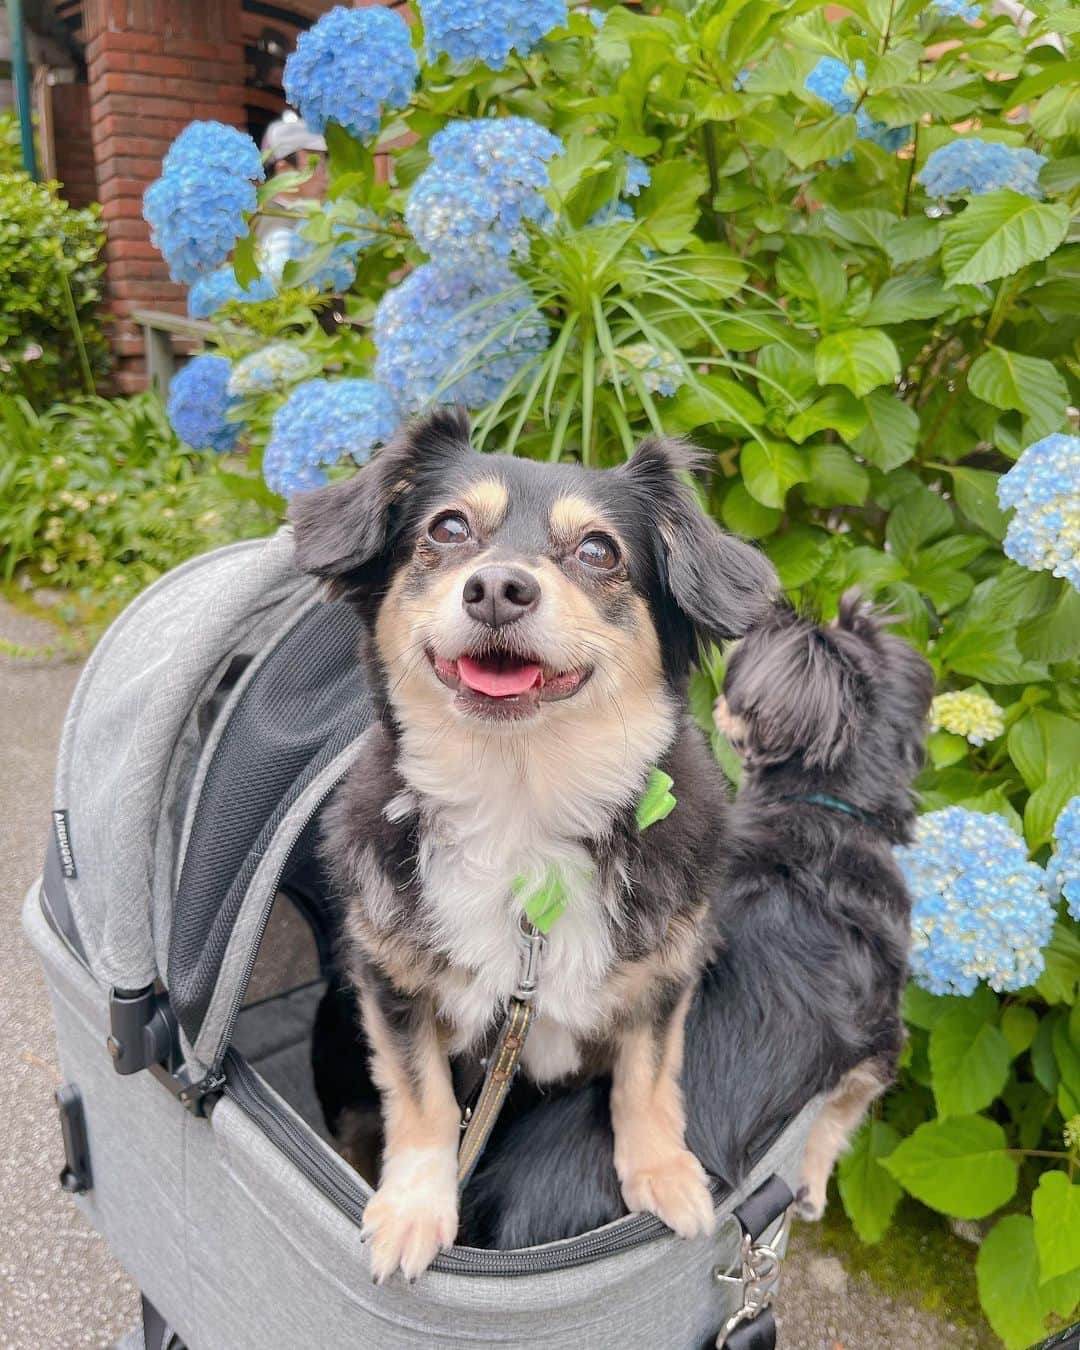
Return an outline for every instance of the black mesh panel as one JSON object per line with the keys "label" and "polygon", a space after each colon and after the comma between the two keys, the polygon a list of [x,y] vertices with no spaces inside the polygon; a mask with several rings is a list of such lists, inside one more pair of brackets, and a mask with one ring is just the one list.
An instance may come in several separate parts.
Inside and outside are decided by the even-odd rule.
{"label": "black mesh panel", "polygon": [[352,609],[340,601],[320,604],[305,613],[264,662],[242,694],[212,756],[197,808],[175,902],[168,966],[169,998],[186,1035],[195,1041],[215,988],[224,956],[245,895],[259,863],[288,810],[318,774],[365,729],[372,719],[371,703],[356,656],[361,624]]}

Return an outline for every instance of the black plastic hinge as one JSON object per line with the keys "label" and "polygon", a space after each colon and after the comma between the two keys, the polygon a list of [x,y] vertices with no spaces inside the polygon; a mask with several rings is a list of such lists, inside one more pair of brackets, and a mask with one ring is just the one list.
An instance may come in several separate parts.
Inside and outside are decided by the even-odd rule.
{"label": "black plastic hinge", "polygon": [[177,1025],[166,995],[150,985],[138,990],[112,990],[109,998],[110,1032],[106,1044],[117,1074],[128,1075],[161,1063],[172,1070],[180,1061]]}
{"label": "black plastic hinge", "polygon": [[89,1147],[81,1095],[75,1085],[67,1084],[59,1088],[54,1095],[60,1121],[65,1159],[65,1164],[59,1175],[60,1186],[66,1191],[73,1194],[82,1194],[92,1188],[92,1175],[90,1166]]}

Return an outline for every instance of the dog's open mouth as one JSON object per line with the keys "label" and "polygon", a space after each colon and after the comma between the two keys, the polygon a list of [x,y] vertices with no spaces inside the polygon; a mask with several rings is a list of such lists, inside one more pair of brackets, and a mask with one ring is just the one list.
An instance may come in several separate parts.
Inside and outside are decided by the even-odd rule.
{"label": "dog's open mouth", "polygon": [[580,689],[591,673],[590,669],[559,671],[537,660],[503,653],[470,656],[465,655],[453,660],[442,658],[429,651],[428,658],[436,675],[443,684],[457,692],[459,704],[471,711],[500,716],[519,715],[531,711],[540,703],[568,698]]}

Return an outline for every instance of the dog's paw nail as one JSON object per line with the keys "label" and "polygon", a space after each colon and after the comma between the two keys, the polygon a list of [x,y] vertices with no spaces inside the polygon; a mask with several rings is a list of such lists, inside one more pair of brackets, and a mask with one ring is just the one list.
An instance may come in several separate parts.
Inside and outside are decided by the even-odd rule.
{"label": "dog's paw nail", "polygon": [[801,1220],[808,1222],[816,1222],[822,1218],[825,1210],[825,1201],[817,1201],[813,1199],[808,1185],[802,1185],[796,1193],[794,1207],[795,1215]]}

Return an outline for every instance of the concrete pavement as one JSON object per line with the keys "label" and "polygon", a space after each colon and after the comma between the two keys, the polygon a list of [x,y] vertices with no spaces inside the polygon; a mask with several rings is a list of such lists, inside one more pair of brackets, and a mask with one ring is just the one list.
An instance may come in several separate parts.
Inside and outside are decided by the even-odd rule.
{"label": "concrete pavement", "polygon": [[[0,1347],[16,1350],[68,1350],[72,1347],[107,1347],[137,1320],[137,1294],[132,1284],[56,1183],[62,1154],[51,1093],[59,1081],[48,1000],[33,954],[22,935],[18,917],[24,891],[40,868],[51,800],[53,767],[62,717],[80,668],[75,664],[30,664],[0,655],[0,962]],[[863,1280],[850,1281],[838,1259],[819,1254],[805,1232],[796,1231],[779,1306],[782,1350],[967,1350],[980,1342],[969,1333],[882,1296]],[[27,647],[50,643],[53,630],[0,604],[0,635]],[[300,1350],[345,1350],[341,1347],[296,1347]]]}

